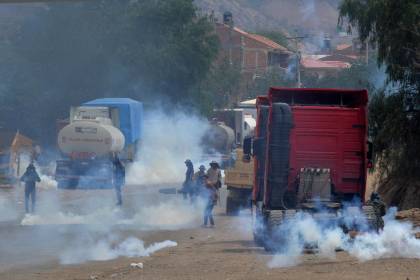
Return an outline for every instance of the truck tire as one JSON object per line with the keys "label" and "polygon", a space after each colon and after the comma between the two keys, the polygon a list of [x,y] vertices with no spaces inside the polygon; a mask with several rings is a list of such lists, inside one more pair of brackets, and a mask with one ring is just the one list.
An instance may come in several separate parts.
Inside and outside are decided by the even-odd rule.
{"label": "truck tire", "polygon": [[257,206],[255,206],[252,211],[253,217],[253,239],[256,246],[260,247],[264,247],[265,230],[264,219],[263,212],[262,214],[262,209]]}
{"label": "truck tire", "polygon": [[284,212],[281,210],[273,210],[269,211],[266,211],[264,220],[264,227],[265,227],[263,239],[263,245],[264,249],[268,252],[276,252],[282,249],[285,240],[285,236],[281,234],[279,230],[280,226],[283,222],[284,218]]}
{"label": "truck tire", "polygon": [[240,206],[238,202],[233,199],[233,198],[228,196],[226,200],[226,215],[231,216],[235,216],[239,214],[239,212]]}

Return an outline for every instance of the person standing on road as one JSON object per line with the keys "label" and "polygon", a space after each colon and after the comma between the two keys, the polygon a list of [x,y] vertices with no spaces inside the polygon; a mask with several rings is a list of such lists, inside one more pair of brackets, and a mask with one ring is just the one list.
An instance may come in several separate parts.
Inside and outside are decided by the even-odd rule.
{"label": "person standing on road", "polygon": [[211,183],[207,175],[205,175],[206,181],[205,186],[204,197],[206,201],[206,206],[204,210],[204,220],[203,227],[207,227],[208,221],[210,222],[210,226],[214,228],[215,224],[213,214],[213,210],[215,205],[216,205],[218,198],[218,193],[216,188],[214,184]]}
{"label": "person standing on road", "polygon": [[214,186],[216,190],[219,190],[221,187],[221,172],[219,164],[215,161],[210,162],[210,168],[207,172],[208,178],[208,183]]}
{"label": "person standing on road", "polygon": [[125,168],[123,164],[117,156],[114,161],[114,186],[116,193],[117,202],[117,206],[122,206],[122,195],[121,190],[125,183]]}
{"label": "person standing on road", "polygon": [[[36,200],[36,182],[40,182],[41,180],[36,170],[34,164],[30,163],[27,168],[20,180],[21,181],[25,183],[25,212],[28,213],[33,213],[35,212]],[[30,209],[29,205],[29,199],[31,199],[32,204]]]}
{"label": "person standing on road", "polygon": [[208,178],[208,182],[215,188],[216,192],[217,198],[219,198],[219,191],[222,185],[222,180],[221,182],[222,175],[221,177],[221,172],[219,164],[216,161],[212,160],[214,161],[210,162],[210,167],[207,172]]}
{"label": "person standing on road", "polygon": [[207,177],[206,170],[204,165],[200,165],[199,170],[194,175],[194,179],[193,177],[194,183],[194,189],[193,191],[194,199],[198,196],[205,190]]}
{"label": "person standing on road", "polygon": [[182,191],[184,199],[187,199],[188,195],[191,197],[193,185],[194,168],[192,163],[191,160],[187,159],[185,162],[187,169],[185,176],[185,182],[184,180]]}

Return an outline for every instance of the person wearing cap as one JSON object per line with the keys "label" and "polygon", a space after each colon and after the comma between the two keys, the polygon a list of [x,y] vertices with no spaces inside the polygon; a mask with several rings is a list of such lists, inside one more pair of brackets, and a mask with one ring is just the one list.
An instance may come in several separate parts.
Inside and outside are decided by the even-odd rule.
{"label": "person wearing cap", "polygon": [[193,178],[194,182],[194,189],[193,194],[194,198],[198,196],[204,190],[207,178],[206,170],[204,165],[200,165],[199,169],[200,170],[195,173]]}
{"label": "person wearing cap", "polygon": [[209,163],[210,167],[207,172],[208,178],[208,183],[212,185],[216,188],[216,190],[220,189],[222,184],[221,183],[221,172],[219,164],[215,161],[213,161]]}
{"label": "person wearing cap", "polygon": [[188,194],[191,198],[191,193],[193,186],[192,187],[193,183],[194,169],[192,162],[188,158],[185,162],[187,169],[185,176],[185,179],[183,185],[182,191],[184,199],[187,199]]}
{"label": "person wearing cap", "polygon": [[116,194],[117,202],[117,206],[122,206],[122,195],[121,190],[125,183],[125,168],[123,164],[118,157],[115,157],[114,162],[114,186]]}
{"label": "person wearing cap", "polygon": [[[20,180],[21,181],[25,183],[25,212],[28,213],[34,213],[35,211],[36,199],[36,182],[40,182],[41,180],[36,170],[35,166],[31,163],[30,163],[27,168]],[[30,209],[29,205],[29,200],[31,199],[32,204]]]}

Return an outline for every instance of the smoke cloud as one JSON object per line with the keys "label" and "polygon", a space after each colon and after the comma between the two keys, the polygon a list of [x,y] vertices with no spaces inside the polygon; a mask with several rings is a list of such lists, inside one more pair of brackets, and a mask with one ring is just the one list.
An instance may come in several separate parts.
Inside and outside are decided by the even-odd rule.
{"label": "smoke cloud", "polygon": [[150,205],[143,203],[132,217],[127,217],[123,210],[106,206],[91,211],[82,206],[84,210],[82,214],[78,214],[70,211],[61,211],[53,210],[43,211],[39,214],[31,215],[33,214],[25,215],[21,222],[21,225],[29,226],[38,225],[89,225],[91,230],[96,230],[104,228],[107,230],[116,225],[131,225],[142,230],[174,230],[194,226],[201,217],[205,204],[203,200],[199,199],[194,204],[186,203],[183,199],[178,197],[159,202],[157,205]]}
{"label": "smoke cloud", "polygon": [[143,241],[133,237],[128,238],[115,246],[116,238],[112,236],[105,239],[100,240],[91,244],[80,246],[71,246],[60,255],[60,264],[76,264],[88,261],[105,261],[114,259],[120,257],[147,257],[156,252],[165,248],[174,247],[178,245],[176,242],[168,240],[162,242],[154,243],[147,247],[145,245]]}
{"label": "smoke cloud", "polygon": [[416,239],[415,234],[416,230],[411,223],[398,221],[394,219],[396,210],[391,208],[385,219],[385,227],[379,233],[375,232],[362,232],[353,239],[347,234],[344,234],[343,230],[337,226],[327,226],[317,221],[309,214],[298,214],[295,219],[292,219],[279,228],[278,235],[287,231],[285,246],[271,259],[267,265],[271,268],[296,266],[301,263],[301,256],[306,248],[316,248],[317,253],[322,257],[332,259],[336,258],[336,249],[343,249],[358,260],[362,262],[376,259],[397,257],[412,258],[420,258],[420,240]]}
{"label": "smoke cloud", "polygon": [[129,168],[127,176],[127,184],[156,184],[180,182],[184,180],[185,169],[184,160],[191,159],[195,164],[201,161],[204,153],[201,144],[201,140],[209,126],[208,121],[198,116],[184,112],[177,112],[170,115],[160,110],[148,112],[145,116],[144,136],[141,148],[137,156],[138,160]]}
{"label": "smoke cloud", "polygon": [[18,214],[17,210],[15,206],[10,200],[5,197],[0,196],[0,222],[12,221],[18,218]]}

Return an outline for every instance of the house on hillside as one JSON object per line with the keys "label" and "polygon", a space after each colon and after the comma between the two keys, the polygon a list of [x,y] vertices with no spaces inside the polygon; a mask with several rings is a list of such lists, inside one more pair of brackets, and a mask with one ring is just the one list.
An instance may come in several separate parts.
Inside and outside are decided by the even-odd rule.
{"label": "house on hillside", "polygon": [[337,76],[340,71],[351,67],[351,64],[349,62],[339,61],[327,61],[321,60],[329,56],[313,56],[309,55],[307,56],[303,55],[301,59],[301,73],[311,76],[314,76],[318,78],[322,78],[326,76]]}
{"label": "house on hillside", "polygon": [[29,138],[21,134],[19,131],[15,132],[7,131],[0,128],[0,185],[8,185],[13,184],[14,181],[21,176],[26,166],[22,166],[23,157],[29,159],[33,153],[33,141]]}
{"label": "house on hillside", "polygon": [[231,64],[238,66],[243,77],[246,83],[252,83],[256,77],[264,73],[272,67],[278,67],[284,69],[288,67],[289,58],[292,53],[283,46],[263,36],[249,33],[233,25],[232,13],[226,12],[223,19],[223,23],[215,22],[215,29],[220,41],[221,45],[218,62],[226,60]]}

